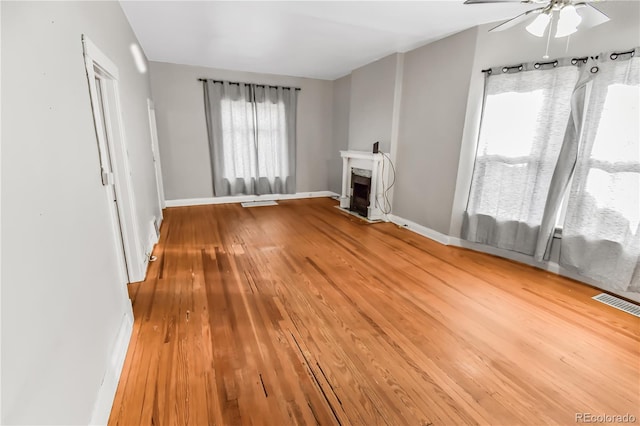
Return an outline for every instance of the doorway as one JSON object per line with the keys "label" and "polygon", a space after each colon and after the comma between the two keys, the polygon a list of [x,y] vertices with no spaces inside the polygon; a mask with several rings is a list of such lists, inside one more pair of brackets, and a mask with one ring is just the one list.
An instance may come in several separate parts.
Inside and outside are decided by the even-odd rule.
{"label": "doorway", "polygon": [[99,177],[104,188],[112,224],[116,252],[121,268],[121,277],[125,283],[144,280],[144,269],[145,265],[139,236],[135,203],[127,154],[118,89],[118,68],[83,34],[82,41],[97,142],[99,158]]}
{"label": "doorway", "polygon": [[161,220],[163,217],[163,210],[166,206],[163,183],[162,173],[157,132],[157,127],[154,102],[150,99],[147,100],[148,108],[149,120],[151,139],[151,146],[153,158],[157,187],[160,215]]}

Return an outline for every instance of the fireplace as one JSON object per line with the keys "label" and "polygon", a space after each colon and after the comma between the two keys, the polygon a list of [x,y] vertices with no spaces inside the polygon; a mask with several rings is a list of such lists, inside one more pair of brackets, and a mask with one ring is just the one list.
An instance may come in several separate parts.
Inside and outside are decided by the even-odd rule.
{"label": "fireplace", "polygon": [[371,170],[352,168],[351,175],[351,192],[349,210],[357,213],[364,217],[368,217],[368,209],[370,202],[371,178]]}
{"label": "fireplace", "polygon": [[340,208],[349,211],[365,218],[371,221],[384,220],[384,216],[381,210],[375,201],[381,199],[383,188],[381,181],[381,167],[383,159],[382,154],[378,153],[355,151],[340,151],[343,163],[342,192],[340,198]]}

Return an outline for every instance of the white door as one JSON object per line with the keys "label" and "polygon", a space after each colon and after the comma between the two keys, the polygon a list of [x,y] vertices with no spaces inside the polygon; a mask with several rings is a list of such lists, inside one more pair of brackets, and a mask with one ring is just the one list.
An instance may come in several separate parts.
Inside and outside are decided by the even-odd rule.
{"label": "white door", "polygon": [[89,89],[97,140],[102,181],[108,201],[113,224],[113,231],[116,249],[122,265],[124,282],[143,281],[146,271],[146,263],[138,229],[138,219],[129,163],[119,96],[118,77],[118,69],[113,62],[90,41],[84,34],[82,39]]}
{"label": "white door", "polygon": [[161,218],[163,216],[162,211],[166,206],[164,194],[163,182],[158,142],[155,109],[153,101],[148,98],[148,107],[150,127],[152,150],[157,186],[158,198]]}
{"label": "white door", "polygon": [[110,140],[110,130],[108,127],[112,121],[107,115],[106,111],[108,111],[105,101],[105,94],[108,89],[104,77],[98,68],[94,68],[95,76],[95,85],[97,101],[99,123],[96,123],[96,131],[100,133],[96,137],[104,142],[99,144],[101,163],[102,182],[105,188],[107,194],[113,226],[113,232],[116,237],[116,249],[124,267],[126,276],[130,276],[126,259],[122,225],[120,218],[122,213],[119,209],[117,195],[115,188],[115,168],[113,152],[113,141]]}

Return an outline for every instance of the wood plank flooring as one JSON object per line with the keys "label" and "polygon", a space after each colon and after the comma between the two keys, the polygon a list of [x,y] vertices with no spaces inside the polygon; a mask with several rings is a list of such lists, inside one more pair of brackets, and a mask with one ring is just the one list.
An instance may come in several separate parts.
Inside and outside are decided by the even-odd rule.
{"label": "wood plank flooring", "polygon": [[389,223],[369,224],[335,209],[336,202],[329,199],[282,201],[279,206],[243,208],[236,204],[166,209],[160,242],[145,282],[129,285],[135,316],[134,331],[112,412],[109,425],[349,425],[576,424],[576,413],[630,414],[640,421],[640,319],[589,299],[599,291],[559,276],[491,256],[438,244]]}

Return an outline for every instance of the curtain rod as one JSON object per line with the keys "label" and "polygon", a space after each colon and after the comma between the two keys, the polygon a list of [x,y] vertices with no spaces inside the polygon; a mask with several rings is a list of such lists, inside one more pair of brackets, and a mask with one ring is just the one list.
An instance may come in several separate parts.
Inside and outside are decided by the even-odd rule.
{"label": "curtain rod", "polygon": [[[262,84],[249,83],[239,82],[233,82],[229,81],[228,83],[233,85],[237,85],[244,84],[248,85],[252,84],[256,86],[274,88],[283,87],[281,88],[293,89],[297,91],[301,91],[301,88],[295,87],[278,86]],[[207,82],[205,81],[211,80],[215,83],[223,83],[226,81],[220,80],[215,80],[202,78],[198,78],[197,80],[203,82]]]}
{"label": "curtain rod", "polygon": [[[543,62],[535,62],[533,65],[534,69],[538,69],[544,65],[553,65],[553,67],[557,67],[558,63],[559,63],[558,60]],[[502,72],[505,73],[511,70],[516,69],[521,72],[524,66],[524,63],[516,65],[512,66],[506,66],[502,67]],[[589,57],[585,56],[580,58],[572,58],[570,62],[573,65],[577,65],[579,62],[586,63]],[[481,70],[482,73],[486,73],[491,74],[492,72],[492,68],[489,68]],[[595,56],[594,59],[598,59],[598,56]]]}
{"label": "curtain rod", "polygon": [[[577,57],[572,58],[570,62],[572,65],[576,65],[581,62],[586,65],[588,58],[599,59],[599,55],[595,56],[591,56]],[[611,60],[616,60],[619,56],[624,55],[631,54],[632,58],[635,54],[635,48],[626,51],[618,52],[613,52],[609,55]],[[546,62],[538,62],[534,63],[534,68],[539,69],[543,65],[550,65],[557,66],[559,60],[555,59],[557,60]],[[506,72],[512,69],[517,69],[522,70],[523,64],[519,64],[514,66],[506,66],[502,68],[503,72]],[[481,73],[486,73],[491,74],[492,72],[491,68],[481,70]]]}

